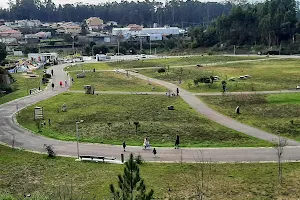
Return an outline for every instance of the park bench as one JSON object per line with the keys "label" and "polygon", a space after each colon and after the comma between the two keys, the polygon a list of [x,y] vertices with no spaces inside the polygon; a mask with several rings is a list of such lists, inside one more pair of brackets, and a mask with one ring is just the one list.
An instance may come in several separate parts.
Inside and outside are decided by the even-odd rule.
{"label": "park bench", "polygon": [[79,156],[80,160],[85,159],[92,159],[90,160],[94,161],[94,159],[102,160],[104,162],[106,160],[115,160],[116,158],[111,157],[97,156],[81,155],[83,156]]}

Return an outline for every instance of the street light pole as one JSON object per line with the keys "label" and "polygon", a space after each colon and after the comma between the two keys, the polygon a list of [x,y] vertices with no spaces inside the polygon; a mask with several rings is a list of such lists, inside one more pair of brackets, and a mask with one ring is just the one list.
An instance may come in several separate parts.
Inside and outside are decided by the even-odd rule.
{"label": "street light pole", "polygon": [[76,131],[77,145],[77,152],[78,160],[80,158],[79,147],[79,137],[78,124],[83,122],[83,120],[79,120],[81,121],[76,121]]}
{"label": "street light pole", "polygon": [[152,54],[151,49],[151,37],[149,38],[150,42],[150,56]]}
{"label": "street light pole", "polygon": [[76,121],[76,130],[77,144],[77,150],[78,160],[79,158],[79,137],[78,128],[78,124],[81,123]]}

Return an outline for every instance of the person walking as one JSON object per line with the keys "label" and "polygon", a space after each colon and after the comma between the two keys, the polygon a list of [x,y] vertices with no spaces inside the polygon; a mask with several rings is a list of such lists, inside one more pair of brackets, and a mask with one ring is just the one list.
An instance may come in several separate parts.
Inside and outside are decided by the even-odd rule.
{"label": "person walking", "polygon": [[179,94],[179,88],[176,89],[177,95],[178,97]]}
{"label": "person walking", "polygon": [[60,84],[60,86],[61,88],[63,84],[61,80],[59,84]]}
{"label": "person walking", "polygon": [[123,147],[124,153],[125,151],[126,145],[125,140],[122,145]]}
{"label": "person walking", "polygon": [[175,148],[175,149],[179,149],[180,139],[179,135],[176,135]]}
{"label": "person walking", "polygon": [[67,86],[67,80],[65,80],[65,86]]}
{"label": "person walking", "polygon": [[53,77],[54,73],[53,69],[51,69],[51,70],[51,74]]}
{"label": "person walking", "polygon": [[54,90],[54,83],[52,83],[51,86],[52,86],[52,90]]}
{"label": "person walking", "polygon": [[157,152],[155,148],[154,147],[153,152],[154,157],[156,157]]}

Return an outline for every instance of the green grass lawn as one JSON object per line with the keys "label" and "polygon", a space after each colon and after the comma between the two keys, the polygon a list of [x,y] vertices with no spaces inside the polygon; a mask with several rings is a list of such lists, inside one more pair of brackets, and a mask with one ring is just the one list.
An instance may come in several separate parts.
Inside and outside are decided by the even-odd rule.
{"label": "green grass lawn", "polygon": [[[156,69],[139,70],[139,73],[155,78],[172,82],[177,85],[181,76],[182,82],[180,86],[192,92],[222,92],[222,80],[226,80],[227,84],[228,92],[245,91],[259,91],[278,90],[295,88],[299,83],[300,69],[299,64],[299,60],[295,59],[284,59],[282,60],[276,60],[260,61],[245,63],[226,64],[211,66],[207,66],[199,68],[195,67],[179,68],[170,68],[170,71],[165,73],[158,73]],[[210,84],[200,83],[199,85],[195,85],[193,80],[204,76],[219,76],[221,80]],[[245,80],[239,80],[238,77],[248,75],[253,76]],[[232,77],[236,77],[236,81],[229,81],[227,80]]]}
{"label": "green grass lawn", "polygon": [[[22,125],[38,133],[36,123],[32,120],[34,106],[40,106],[44,108],[45,116],[45,120],[51,119],[52,123],[51,127],[47,126],[43,128],[41,133],[45,136],[62,140],[76,140],[75,135],[75,120],[84,120],[84,123],[80,124],[79,130],[81,136],[80,141],[113,144],[121,145],[124,140],[129,145],[139,146],[143,144],[143,139],[149,136],[152,146],[173,146],[177,134],[181,135],[181,146],[186,147],[227,147],[270,146],[270,143],[254,138],[242,134],[224,127],[204,118],[191,108],[180,98],[170,98],[163,95],[118,95],[114,94],[108,95],[90,95],[70,93],[65,93],[47,100],[40,102],[21,111],[21,116],[17,121]],[[57,113],[57,110],[65,103],[69,111]],[[175,110],[171,111],[166,108],[170,105],[174,105]],[[140,127],[136,128],[133,122],[139,122]],[[111,128],[108,124],[111,123]]]}
{"label": "green grass lawn", "polygon": [[[41,155],[8,148],[0,145],[0,166],[1,170],[0,177],[0,193],[4,194],[6,192],[19,199],[28,194],[34,195],[35,193],[42,194],[60,194],[68,199],[72,189],[73,199],[106,199],[111,198],[108,186],[112,183],[117,183],[117,175],[123,173],[123,165],[118,165],[98,163],[76,162],[74,158],[68,158],[58,157],[54,159],[47,158],[46,155]],[[254,199],[264,200],[279,199],[299,199],[300,190],[298,186],[300,183],[300,163],[283,163],[283,174],[284,180],[282,186],[279,186],[277,182],[277,164],[266,164],[244,163],[242,164],[216,164],[204,165],[203,171],[204,189],[207,199],[223,199],[227,200]],[[155,199],[195,199],[196,189],[201,183],[201,164],[183,164],[145,163],[140,166],[141,176],[144,180],[148,190],[153,188]]]}
{"label": "green grass lawn", "polygon": [[71,88],[73,90],[83,90],[83,85],[92,85],[94,86],[96,91],[117,91],[140,92],[147,92],[151,91],[156,92],[163,92],[167,90],[167,89],[159,85],[151,83],[129,75],[127,78],[126,74],[120,73],[118,74],[114,72],[85,72],[87,77],[83,78],[76,78],[76,73],[74,72],[70,72],[70,76],[74,77],[74,81],[75,81]]}
{"label": "green grass lawn", "polygon": [[109,70],[114,69],[107,64],[109,63],[103,63],[99,62],[99,63],[80,64],[75,65],[73,66],[71,65],[63,69],[66,71],[70,71],[85,70],[93,70],[94,68],[98,70]]}
{"label": "green grass lawn", "polygon": [[80,70],[84,69],[85,70],[93,70],[94,68],[98,70],[121,69],[141,68],[154,67],[166,67],[169,65],[170,67],[175,66],[193,65],[209,63],[224,62],[228,61],[247,60],[251,60],[260,59],[264,57],[246,56],[235,56],[237,57],[231,56],[193,56],[191,57],[165,58],[157,59],[139,60],[133,61],[129,61],[111,62],[103,63],[99,62],[99,63],[77,65],[66,68],[67,71]]}
{"label": "green grass lawn", "polygon": [[[291,138],[300,141],[300,110],[299,106],[300,98],[300,93],[295,93],[293,94],[283,94],[261,95],[249,95],[227,96],[201,97],[204,101],[220,112],[233,118],[239,121],[243,122],[270,132],[276,134]],[[239,105],[241,110],[242,114],[238,115],[234,112],[237,105]],[[294,124],[290,123],[293,119]]]}
{"label": "green grass lawn", "polygon": [[[9,94],[1,96],[1,93],[0,96],[0,104],[2,104],[18,98],[20,98],[29,95],[29,90],[34,88],[38,88],[40,85],[41,80],[42,78],[41,76],[34,78],[28,78],[24,77],[22,73],[16,73],[18,74],[13,74],[11,75],[15,78],[16,82],[12,83],[11,87],[15,89],[15,91]],[[36,73],[41,75],[41,71],[37,71]],[[41,84],[41,88],[45,88],[45,86]]]}

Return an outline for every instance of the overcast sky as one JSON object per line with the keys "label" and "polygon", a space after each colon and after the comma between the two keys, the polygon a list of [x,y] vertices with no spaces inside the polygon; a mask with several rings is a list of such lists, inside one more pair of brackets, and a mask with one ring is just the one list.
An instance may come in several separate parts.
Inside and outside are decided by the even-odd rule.
{"label": "overcast sky", "polygon": [[[86,3],[95,4],[99,4],[100,2],[104,2],[111,1],[112,3],[112,0],[53,0],[54,3],[57,4],[75,3],[79,2]],[[8,0],[0,0],[0,7],[4,7],[7,8],[8,6]],[[223,0],[201,0],[199,1],[205,2],[209,1],[218,2],[225,1]],[[159,1],[163,1],[165,0],[161,0]],[[116,0],[119,1],[121,0]]]}
{"label": "overcast sky", "polygon": [[[115,1],[115,0],[52,0],[55,4],[62,4],[71,3],[71,4],[80,2],[84,3],[95,4],[99,4],[101,2],[111,2]],[[0,7],[5,8],[9,7],[8,6],[8,1],[10,0],[0,0]],[[200,0],[198,1],[205,2],[209,2],[207,1],[214,2],[223,2],[226,0]],[[247,0],[252,3],[257,1],[261,2],[263,0]],[[163,2],[166,0],[157,0]],[[119,2],[122,0],[116,0]],[[12,0],[14,1],[16,0]],[[138,0],[134,0],[136,1]]]}

